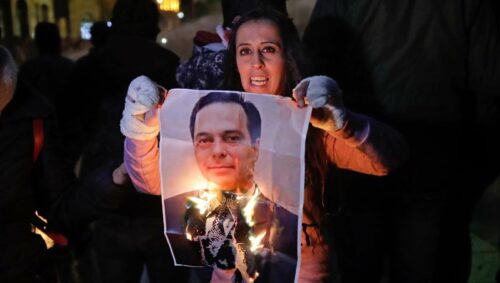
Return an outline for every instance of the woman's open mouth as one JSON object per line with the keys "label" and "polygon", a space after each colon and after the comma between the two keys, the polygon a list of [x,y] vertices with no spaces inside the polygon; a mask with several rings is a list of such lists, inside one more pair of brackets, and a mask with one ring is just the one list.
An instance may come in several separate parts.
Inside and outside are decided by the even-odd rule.
{"label": "woman's open mouth", "polygon": [[256,86],[261,86],[266,85],[269,80],[270,79],[265,77],[259,76],[257,77],[250,77],[250,81],[251,85]]}

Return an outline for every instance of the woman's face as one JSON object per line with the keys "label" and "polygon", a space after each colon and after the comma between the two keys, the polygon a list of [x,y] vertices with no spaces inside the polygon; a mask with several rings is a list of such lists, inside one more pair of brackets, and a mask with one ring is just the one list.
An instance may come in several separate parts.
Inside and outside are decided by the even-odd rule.
{"label": "woman's face", "polygon": [[247,92],[273,94],[281,95],[283,91],[285,73],[285,61],[283,51],[282,40],[277,27],[271,22],[267,20],[257,20],[244,23],[238,30],[236,36],[236,60],[238,71],[240,75],[242,87]]}

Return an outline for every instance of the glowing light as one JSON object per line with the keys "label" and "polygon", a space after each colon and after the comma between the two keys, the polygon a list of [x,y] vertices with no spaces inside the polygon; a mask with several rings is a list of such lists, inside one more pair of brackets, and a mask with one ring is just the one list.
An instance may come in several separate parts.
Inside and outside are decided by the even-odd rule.
{"label": "glowing light", "polygon": [[263,232],[256,236],[256,237],[252,235],[250,237],[249,235],[250,244],[251,242],[250,248],[251,252],[255,254],[259,250],[264,247],[263,246],[261,243],[261,242],[264,237],[266,233],[267,232]]}
{"label": "glowing light", "polygon": [[178,0],[157,0],[158,5],[159,3],[159,8],[164,11],[171,12],[175,12],[175,13],[179,12],[180,8],[180,1]]}
{"label": "glowing light", "polygon": [[254,210],[255,207],[257,203],[260,192],[258,188],[256,188],[254,193],[247,203],[245,207],[243,208],[242,212],[248,225],[251,227],[255,224],[253,220]]}
{"label": "glowing light", "polygon": [[211,190],[211,188],[216,188],[216,185],[213,183],[205,181],[199,181],[192,185],[195,190],[202,191],[204,190],[207,191]]}
{"label": "glowing light", "polygon": [[52,248],[55,244],[55,242],[43,231],[35,227],[35,234],[37,234],[41,236],[45,243],[47,249],[48,249]]}
{"label": "glowing light", "polygon": [[80,29],[81,39],[85,40],[89,40],[91,39],[91,35],[90,30],[93,24],[92,22],[81,22],[80,25]]}
{"label": "glowing light", "polygon": [[[44,241],[47,248],[48,249],[54,246],[55,243],[44,231],[39,229],[40,228],[35,227],[35,233],[41,236]],[[39,214],[38,211],[35,211],[35,215],[45,224],[47,224],[48,223],[46,219]],[[42,229],[46,229],[45,225]]]}
{"label": "glowing light", "polygon": [[106,23],[108,27],[112,27],[112,22],[111,21],[107,21],[107,23]]}
{"label": "glowing light", "polygon": [[35,215],[46,224],[48,223],[47,219],[42,216],[37,212],[39,211],[35,211]]}
{"label": "glowing light", "polygon": [[183,19],[185,15],[182,11],[181,11],[177,13],[177,17],[180,19]]}
{"label": "glowing light", "polygon": [[194,202],[195,206],[200,212],[200,214],[204,214],[209,207],[210,202],[214,199],[215,199],[217,195],[215,192],[211,191],[202,191],[199,197],[189,197],[188,199]]}
{"label": "glowing light", "polygon": [[167,44],[168,40],[167,38],[161,38],[161,43],[163,44]]}
{"label": "glowing light", "polygon": [[190,241],[193,241],[193,238],[191,234],[187,232],[186,233],[186,239]]}
{"label": "glowing light", "polygon": [[254,277],[249,279],[249,282],[254,282],[259,275],[258,271],[257,273],[256,271]]}

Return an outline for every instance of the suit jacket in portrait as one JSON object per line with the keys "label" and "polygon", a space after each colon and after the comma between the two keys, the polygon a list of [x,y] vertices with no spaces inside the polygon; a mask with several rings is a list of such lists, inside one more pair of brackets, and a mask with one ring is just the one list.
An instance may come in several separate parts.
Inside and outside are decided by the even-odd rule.
{"label": "suit jacket in portrait", "polygon": [[[261,242],[263,248],[255,254],[249,251],[245,251],[245,259],[249,273],[254,274],[256,270],[260,274],[256,282],[293,282],[297,263],[298,233],[298,216],[290,212],[276,203],[270,200],[262,194],[258,195],[252,219],[254,224],[250,229],[239,209],[222,209],[222,204],[212,211],[200,216],[199,209],[195,207],[188,197],[197,197],[200,192],[194,191],[181,194],[164,200],[164,206],[166,234],[177,264],[193,266],[214,266],[224,269],[234,268],[234,255],[235,247],[231,237],[208,237],[204,237],[210,233],[207,229],[221,231],[230,226],[227,215],[229,210],[235,217],[234,238],[238,244],[249,243],[248,238],[249,234],[258,235],[265,231],[265,235]],[[199,269],[200,273],[209,273],[212,269]],[[214,241],[218,241],[218,246],[214,248]],[[206,278],[210,281],[210,275],[204,274]],[[222,218],[218,222],[217,218]]]}

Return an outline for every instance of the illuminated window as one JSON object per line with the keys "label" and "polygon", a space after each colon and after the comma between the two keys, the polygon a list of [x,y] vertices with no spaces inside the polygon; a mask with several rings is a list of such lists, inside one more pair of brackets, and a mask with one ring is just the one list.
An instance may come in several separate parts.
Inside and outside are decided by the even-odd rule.
{"label": "illuminated window", "polygon": [[178,0],[156,0],[158,4],[160,9],[164,11],[175,12],[179,12],[180,8],[180,1]]}

